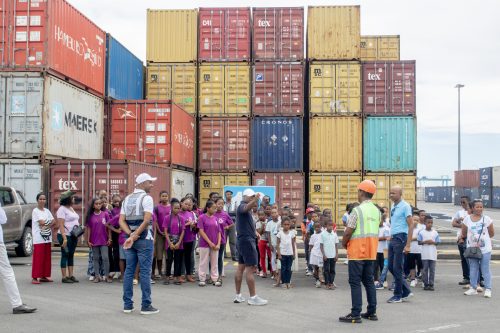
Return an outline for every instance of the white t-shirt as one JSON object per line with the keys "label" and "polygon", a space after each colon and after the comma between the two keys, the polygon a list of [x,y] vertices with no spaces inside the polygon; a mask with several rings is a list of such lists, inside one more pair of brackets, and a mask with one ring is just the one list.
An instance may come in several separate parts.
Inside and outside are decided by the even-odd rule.
{"label": "white t-shirt", "polygon": [[[327,231],[323,231],[321,234],[320,239],[320,247],[322,243],[323,244],[323,248],[326,258],[331,259],[336,257],[337,244],[339,244],[339,239],[336,233],[332,231],[331,233]],[[320,250],[321,252],[321,247]]]}
{"label": "white t-shirt", "polygon": [[295,237],[295,233],[291,232],[293,231],[288,231],[288,233],[286,233],[282,230],[280,230],[277,235],[277,238],[281,239],[280,240],[280,251],[281,255],[293,255],[293,248],[292,241]]}
{"label": "white t-shirt", "polygon": [[[455,220],[460,221],[461,218],[464,218],[464,220],[467,215],[468,217],[468,212],[464,209],[457,211],[454,217]],[[461,228],[458,228],[457,235],[457,240],[461,238]]]}
{"label": "white t-shirt", "polygon": [[[475,222],[471,221],[471,216],[469,215],[464,219],[463,223],[467,226],[468,230],[467,237],[467,247],[475,247],[480,246],[482,254],[492,252],[492,243],[489,235],[488,228],[492,223],[492,221],[490,217],[484,215],[479,221]],[[482,228],[482,234],[479,236]],[[479,239],[479,244],[477,243]]]}
{"label": "white t-shirt", "polygon": [[3,208],[0,205],[0,243],[2,243],[4,242],[3,235],[2,224],[6,224],[7,220],[6,214]]}
{"label": "white t-shirt", "polygon": [[45,221],[45,226],[49,226],[54,219],[53,216],[49,210],[45,208],[43,211],[38,208],[34,208],[32,212],[32,226],[33,244],[37,244],[50,243],[52,242],[52,232],[50,227],[42,231],[38,222],[38,221],[43,220]]}
{"label": "white t-shirt", "polygon": [[269,232],[270,234],[271,240],[271,244],[274,248],[277,244],[277,234],[279,230],[280,224],[279,222],[275,222],[272,220],[271,220],[267,222],[266,228],[266,232]]}
{"label": "white t-shirt", "polygon": [[[422,260],[431,260],[436,261],[437,259],[437,249],[436,245],[424,244],[422,246],[422,250],[421,254]],[[431,231],[427,231],[425,228],[424,230],[420,231],[418,235],[418,241],[423,242],[428,240],[432,240],[437,243],[440,243],[440,240],[439,235],[437,231],[433,229]]]}
{"label": "white t-shirt", "polygon": [[418,236],[419,232],[425,229],[425,225],[418,223],[416,227],[414,227],[413,231],[413,235],[410,247],[410,253],[416,254],[420,254],[422,251],[422,246],[418,245],[418,241],[416,240],[412,240]]}
{"label": "white t-shirt", "polygon": [[[384,238],[390,237],[390,226],[388,226],[384,224],[382,227],[379,227],[379,238],[386,237]],[[388,249],[388,242],[387,240],[381,241],[379,239],[377,252],[379,253],[383,253],[385,251],[384,250]]]}
{"label": "white t-shirt", "polygon": [[[70,235],[70,234],[73,229],[73,227],[79,225],[79,216],[73,209],[73,208],[68,209],[68,208],[64,206],[60,206],[58,210],[57,209],[56,217],[59,219],[64,219],[64,227],[65,233],[66,235]],[[60,231],[57,232],[60,233]]]}
{"label": "white t-shirt", "polygon": [[321,238],[321,233],[314,233],[311,237],[309,243],[310,246],[314,246],[313,247],[311,251],[311,255],[314,255],[322,258],[323,256],[320,248]]}

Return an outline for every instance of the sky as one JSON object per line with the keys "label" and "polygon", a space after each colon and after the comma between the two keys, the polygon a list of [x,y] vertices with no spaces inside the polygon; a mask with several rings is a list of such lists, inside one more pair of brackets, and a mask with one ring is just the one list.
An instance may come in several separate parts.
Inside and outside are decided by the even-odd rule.
{"label": "sky", "polygon": [[417,60],[417,78],[418,175],[430,177],[452,176],[457,167],[457,158],[458,101],[456,83],[465,84],[461,92],[462,150],[462,169],[475,169],[488,166],[500,165],[500,102],[496,98],[500,93],[500,49],[498,12],[500,14],[500,1],[482,0],[480,5],[473,1],[463,0],[416,1],[398,0],[335,1],[259,0],[249,1],[185,0],[180,2],[151,0],[68,0],[103,29],[111,34],[144,61],[146,52],[146,9],[188,9],[200,7],[222,7],[233,6],[256,7],[277,6],[361,5],[361,34],[366,35],[401,35],[401,60]]}

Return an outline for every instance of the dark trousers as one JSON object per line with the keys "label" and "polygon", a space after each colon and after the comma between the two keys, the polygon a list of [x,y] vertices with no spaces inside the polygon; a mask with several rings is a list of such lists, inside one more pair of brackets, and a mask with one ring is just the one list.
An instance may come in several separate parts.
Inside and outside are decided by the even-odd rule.
{"label": "dark trousers", "polygon": [[120,272],[119,263],[120,260],[119,255],[119,234],[114,232],[112,232],[112,246],[107,247],[109,250],[108,255],[109,259],[110,269],[109,268],[110,273],[116,272]]}
{"label": "dark trousers", "polygon": [[458,249],[460,254],[462,271],[463,277],[464,280],[468,280],[469,282],[470,278],[469,267],[467,259],[464,257],[464,253],[466,248],[466,244],[464,243],[462,244],[458,244]]}
{"label": "dark trousers", "polygon": [[436,261],[432,260],[423,260],[423,278],[424,286],[434,286],[435,269],[436,265]]}
{"label": "dark trousers", "polygon": [[230,248],[231,256],[233,259],[238,258],[238,254],[236,244],[236,229],[237,228],[233,227],[226,230],[226,238],[229,243]]}
{"label": "dark trousers", "polygon": [[224,256],[226,244],[221,244],[220,247],[218,254],[218,270],[219,278],[221,278],[222,277]]}
{"label": "dark trousers", "polygon": [[372,314],[376,313],[377,300],[376,297],[376,291],[374,283],[374,275],[373,273],[375,265],[375,260],[349,260],[348,264],[349,282],[351,289],[351,297],[352,305],[351,314],[355,317],[359,317],[362,310],[362,295],[361,282],[366,290],[368,306],[367,307],[367,313]]}
{"label": "dark trousers", "polygon": [[167,276],[171,276],[171,272],[172,262],[174,265],[174,272],[173,276],[176,277],[180,277],[182,268],[184,250],[172,250],[168,247],[167,254],[167,265],[166,270]]}
{"label": "dark trousers", "polygon": [[336,263],[335,258],[327,258],[324,262],[323,270],[325,282],[325,285],[329,285],[333,284],[335,279],[336,273],[335,266],[336,268]]}
{"label": "dark trousers", "polygon": [[289,284],[291,280],[292,272],[292,264],[294,259],[293,255],[282,255],[281,258],[281,279],[283,284]]}
{"label": "dark trousers", "polygon": [[383,270],[384,266],[384,262],[385,258],[384,257],[384,253],[377,253],[376,262],[376,266],[374,270],[375,281],[379,281],[381,273]]}
{"label": "dark trousers", "polygon": [[411,291],[405,279],[403,279],[404,257],[404,249],[406,245],[407,238],[407,234],[403,233],[392,235],[389,245],[388,254],[389,255],[388,262],[389,271],[390,271],[394,278],[395,282],[394,296],[399,297],[407,297],[411,292]]}
{"label": "dark trousers", "polygon": [[182,267],[181,274],[183,273],[186,275],[192,275],[192,268],[191,270],[192,262],[192,254],[193,250],[194,242],[189,242],[187,243],[183,243],[184,251],[183,259],[184,263]]}

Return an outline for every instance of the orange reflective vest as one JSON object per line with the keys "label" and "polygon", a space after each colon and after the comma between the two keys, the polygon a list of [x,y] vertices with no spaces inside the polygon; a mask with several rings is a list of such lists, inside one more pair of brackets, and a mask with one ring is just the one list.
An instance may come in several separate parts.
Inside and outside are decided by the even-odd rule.
{"label": "orange reflective vest", "polygon": [[348,260],[376,260],[378,245],[379,226],[381,217],[379,209],[370,201],[364,201],[362,204],[354,209],[357,215],[357,222],[356,227],[349,241],[347,248]]}

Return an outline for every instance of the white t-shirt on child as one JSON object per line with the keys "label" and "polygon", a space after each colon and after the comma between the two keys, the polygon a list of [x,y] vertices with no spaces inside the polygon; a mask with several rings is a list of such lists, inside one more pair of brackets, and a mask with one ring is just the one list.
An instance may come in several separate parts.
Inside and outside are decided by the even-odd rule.
{"label": "white t-shirt on child", "polygon": [[[423,244],[422,246],[422,250],[421,254],[422,260],[431,260],[436,261],[437,259],[437,250],[436,245],[427,244]],[[439,235],[437,231],[433,229],[431,231],[427,231],[425,228],[424,230],[420,231],[417,238],[419,242],[423,242],[428,240],[432,240],[437,243],[440,243],[440,240]]]}
{"label": "white t-shirt on child", "polygon": [[[388,226],[384,224],[382,227],[379,227],[379,238],[386,237],[384,238],[390,237],[390,226]],[[388,249],[388,242],[387,240],[381,241],[379,239],[377,252],[379,253],[383,253],[385,251],[384,250]]]}
{"label": "white t-shirt on child", "polygon": [[[415,254],[420,254],[422,251],[422,246],[418,245],[418,240],[412,240],[411,242],[410,249],[410,253]],[[413,235],[412,239],[418,237],[419,232],[425,229],[425,225],[418,223],[417,226],[414,227],[413,231]]]}
{"label": "white t-shirt on child", "polygon": [[320,246],[321,238],[321,233],[314,233],[311,237],[309,243],[310,246],[314,246],[313,247],[311,251],[311,255],[314,255],[318,257],[323,257]]}
{"label": "white t-shirt on child", "polygon": [[277,238],[280,239],[280,251],[281,255],[293,255],[293,248],[292,241],[295,237],[295,233],[291,231],[288,231],[288,233],[286,233],[282,230],[280,230],[277,235]]}

